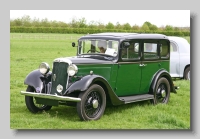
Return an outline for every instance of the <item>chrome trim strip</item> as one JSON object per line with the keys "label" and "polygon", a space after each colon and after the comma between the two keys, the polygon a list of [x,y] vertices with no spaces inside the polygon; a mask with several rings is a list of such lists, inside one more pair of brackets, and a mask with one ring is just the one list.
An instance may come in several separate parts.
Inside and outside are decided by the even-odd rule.
{"label": "chrome trim strip", "polygon": [[138,64],[142,62],[140,61],[136,61],[138,62],[118,62],[118,64]]}
{"label": "chrome trim strip", "polygon": [[31,92],[21,91],[21,95],[31,96],[34,97],[43,98],[56,100],[69,101],[76,102],[80,102],[81,100],[81,98],[68,97],[64,96],[53,95],[49,94],[37,93]]}
{"label": "chrome trim strip", "polygon": [[70,66],[72,63],[72,61],[67,58],[56,58],[56,60],[55,58],[53,62],[61,62],[68,63]]}
{"label": "chrome trim strip", "polygon": [[91,65],[102,65],[109,64],[111,65],[115,64],[119,64],[117,63],[79,63],[75,65],[86,65],[84,64]]}
{"label": "chrome trim strip", "polygon": [[[154,60],[150,61],[145,61],[139,60],[141,61],[130,62],[132,61],[128,62],[117,62],[120,64],[129,64],[134,63],[132,64],[137,63],[152,63],[165,62],[170,60],[160,60],[152,61]],[[117,63],[116,62],[116,64],[117,64]]]}

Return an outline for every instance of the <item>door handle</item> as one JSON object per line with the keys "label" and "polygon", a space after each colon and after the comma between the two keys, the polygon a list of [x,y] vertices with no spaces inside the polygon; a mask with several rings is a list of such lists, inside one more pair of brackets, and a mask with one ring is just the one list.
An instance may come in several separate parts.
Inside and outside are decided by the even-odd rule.
{"label": "door handle", "polygon": [[147,66],[147,64],[141,64],[138,66],[142,67],[143,66]]}

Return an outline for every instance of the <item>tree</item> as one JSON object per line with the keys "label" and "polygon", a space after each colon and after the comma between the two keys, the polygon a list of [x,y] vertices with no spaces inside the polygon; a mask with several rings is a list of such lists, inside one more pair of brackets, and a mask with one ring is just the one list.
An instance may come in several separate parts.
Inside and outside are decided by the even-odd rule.
{"label": "tree", "polygon": [[50,27],[50,23],[47,18],[43,19],[41,21],[41,26],[44,27]]}
{"label": "tree", "polygon": [[76,18],[77,17],[73,17],[69,24],[70,26],[70,27],[74,28],[78,28],[79,26],[79,24]]}
{"label": "tree", "polygon": [[41,25],[40,20],[38,18],[34,18],[32,21],[32,25],[30,26],[36,27],[40,27]]}
{"label": "tree", "polygon": [[95,21],[90,21],[88,25],[88,27],[94,29],[98,29],[98,27]]}
{"label": "tree", "polygon": [[22,24],[22,25],[26,27],[30,27],[31,25],[31,20],[30,16],[26,15],[21,18]]}
{"label": "tree", "polygon": [[168,25],[166,25],[165,30],[166,31],[173,31],[174,29],[172,26]]}
{"label": "tree", "polygon": [[152,25],[149,26],[149,29],[152,31],[157,31],[158,29],[158,27],[157,26],[152,24]]}
{"label": "tree", "polygon": [[135,24],[136,25],[132,26],[132,30],[139,31],[140,29],[140,27],[139,26]]}
{"label": "tree", "polygon": [[152,24],[150,22],[147,21],[143,23],[146,24],[149,28]]}
{"label": "tree", "polygon": [[123,29],[123,27],[118,21],[115,26],[115,29]]}
{"label": "tree", "polygon": [[181,29],[177,27],[174,27],[174,31],[180,31]]}
{"label": "tree", "polygon": [[107,29],[114,29],[116,27],[110,22],[105,26],[106,28]]}
{"label": "tree", "polygon": [[149,31],[149,29],[148,25],[144,23],[141,28],[142,31]]}
{"label": "tree", "polygon": [[10,22],[10,26],[22,26],[23,24],[21,20],[22,19],[16,18],[18,19],[12,20]]}
{"label": "tree", "polygon": [[98,23],[97,21],[98,28],[101,29],[105,29],[105,25],[99,21]]}
{"label": "tree", "polygon": [[78,27],[81,28],[86,28],[87,27],[86,20],[85,18],[81,18],[80,20],[79,18]]}
{"label": "tree", "polygon": [[128,23],[127,23],[123,25],[123,29],[126,30],[131,30],[131,25]]}

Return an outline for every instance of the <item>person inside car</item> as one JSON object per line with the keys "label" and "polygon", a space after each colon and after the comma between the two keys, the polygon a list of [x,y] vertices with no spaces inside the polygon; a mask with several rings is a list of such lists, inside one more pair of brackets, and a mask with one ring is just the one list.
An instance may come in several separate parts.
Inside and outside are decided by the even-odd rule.
{"label": "person inside car", "polygon": [[101,41],[103,40],[97,42],[99,43],[97,45],[101,53],[105,53],[107,46],[107,42],[105,41]]}

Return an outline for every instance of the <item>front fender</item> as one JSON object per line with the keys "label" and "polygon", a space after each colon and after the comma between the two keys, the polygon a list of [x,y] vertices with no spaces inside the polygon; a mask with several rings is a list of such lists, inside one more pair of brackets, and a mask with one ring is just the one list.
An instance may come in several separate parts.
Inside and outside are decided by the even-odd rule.
{"label": "front fender", "polygon": [[44,85],[43,85],[45,81],[45,84],[49,84],[47,83],[51,81],[51,72],[47,73],[45,77],[44,75],[40,73],[39,69],[36,70],[35,70],[29,73],[26,77],[24,81],[24,84],[34,87],[34,88],[38,93],[42,91],[40,90],[42,90]]}
{"label": "front fender", "polygon": [[82,92],[87,90],[91,85],[96,83],[97,84],[102,84],[105,88],[103,89],[106,89],[106,92],[109,96],[113,105],[117,105],[124,104],[124,102],[118,98],[118,97],[113,90],[105,78],[101,76],[97,75],[88,75],[81,78],[81,79],[75,82],[65,91],[64,95],[68,95],[74,92]]}
{"label": "front fender", "polygon": [[163,69],[159,71],[154,75],[154,76],[152,80],[151,87],[150,86],[150,91],[148,91],[152,93],[156,91],[155,90],[156,88],[155,89],[158,79],[161,77],[165,77],[169,82],[171,91],[170,89],[170,93],[171,92],[177,93],[174,86],[172,79],[168,71],[167,71]]}

